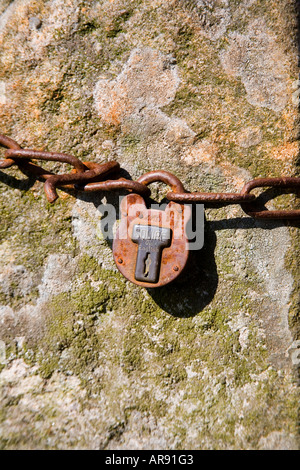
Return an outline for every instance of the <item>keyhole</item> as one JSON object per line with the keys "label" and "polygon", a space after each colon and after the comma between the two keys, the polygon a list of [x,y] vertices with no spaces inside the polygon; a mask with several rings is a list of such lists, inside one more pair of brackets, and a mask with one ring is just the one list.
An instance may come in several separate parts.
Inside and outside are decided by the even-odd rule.
{"label": "keyhole", "polygon": [[151,253],[147,253],[145,260],[145,264],[144,275],[146,278],[149,274],[149,273],[151,262]]}

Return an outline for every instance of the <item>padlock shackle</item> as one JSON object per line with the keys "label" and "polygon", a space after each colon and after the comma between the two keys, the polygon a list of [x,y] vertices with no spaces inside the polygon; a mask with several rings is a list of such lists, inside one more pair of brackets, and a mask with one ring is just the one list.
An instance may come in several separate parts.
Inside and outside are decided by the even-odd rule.
{"label": "padlock shackle", "polygon": [[172,191],[175,193],[185,193],[186,191],[181,181],[174,175],[173,174],[163,170],[156,170],[158,171],[153,171],[146,173],[140,177],[137,181],[147,186],[152,183],[155,182],[162,182],[166,184],[171,187]]}

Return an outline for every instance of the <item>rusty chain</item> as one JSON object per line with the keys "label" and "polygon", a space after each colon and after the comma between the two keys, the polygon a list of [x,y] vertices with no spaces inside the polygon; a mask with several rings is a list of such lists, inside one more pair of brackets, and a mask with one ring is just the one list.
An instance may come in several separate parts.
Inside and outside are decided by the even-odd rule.
{"label": "rusty chain", "polygon": [[[14,140],[0,133],[0,146],[6,148],[3,160],[0,160],[0,169],[6,169],[16,165],[24,174],[33,176],[44,182],[44,187],[47,199],[52,204],[58,197],[56,188],[68,189],[85,192],[100,191],[108,191],[124,189],[148,198],[151,193],[148,185],[154,182],[162,182],[168,185],[171,189],[166,196],[168,200],[180,203],[201,203],[205,205],[217,205],[240,204],[244,212],[253,218],[268,219],[300,219],[300,209],[280,210],[270,210],[258,204],[258,197],[251,192],[256,188],[277,188],[297,194],[300,189],[300,177],[257,178],[246,183],[240,193],[218,193],[190,192],[186,191],[181,181],[174,174],[161,170],[148,172],[135,181],[119,177],[120,165],[115,161],[105,163],[83,162],[72,155],[28,149],[24,149]],[[74,167],[69,174],[54,174],[31,161],[34,160],[54,161],[69,164]]]}

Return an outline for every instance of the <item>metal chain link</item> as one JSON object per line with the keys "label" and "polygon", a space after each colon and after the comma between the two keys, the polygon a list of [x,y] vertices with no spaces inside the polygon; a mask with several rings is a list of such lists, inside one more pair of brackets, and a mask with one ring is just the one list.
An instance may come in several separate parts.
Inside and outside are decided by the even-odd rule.
{"label": "metal chain link", "polygon": [[[251,191],[256,188],[266,187],[283,189],[295,194],[300,191],[300,177],[257,178],[246,183],[240,193],[218,193],[190,192],[186,191],[181,181],[172,173],[162,170],[158,170],[146,173],[135,181],[119,177],[120,165],[115,161],[100,164],[93,162],[83,162],[72,155],[28,149],[24,149],[14,140],[0,133],[0,146],[6,148],[4,160],[0,160],[0,169],[5,169],[16,166],[25,174],[34,176],[44,182],[45,191],[48,201],[52,203],[59,197],[55,188],[62,188],[85,192],[99,191],[126,190],[139,194],[145,198],[151,195],[148,185],[154,182],[162,182],[168,185],[171,189],[166,196],[168,200],[180,203],[201,203],[205,205],[219,205],[240,204],[244,212],[254,218],[265,219],[300,219],[300,209],[280,210],[270,210],[258,204],[258,198]],[[30,160],[54,161],[69,164],[75,168],[69,173],[60,174],[56,175],[34,163]]]}

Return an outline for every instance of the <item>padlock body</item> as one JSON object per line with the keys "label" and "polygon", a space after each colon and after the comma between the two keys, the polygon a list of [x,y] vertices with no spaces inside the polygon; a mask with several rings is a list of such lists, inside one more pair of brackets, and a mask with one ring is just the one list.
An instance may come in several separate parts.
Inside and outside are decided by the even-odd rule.
{"label": "padlock body", "polygon": [[166,206],[165,210],[148,209],[142,197],[135,194],[131,194],[123,198],[121,205],[121,220],[113,242],[113,253],[116,264],[120,272],[129,280],[135,284],[149,288],[161,287],[173,281],[180,275],[186,264],[189,256],[188,243],[186,232],[186,225],[191,216],[191,207],[171,202]]}

